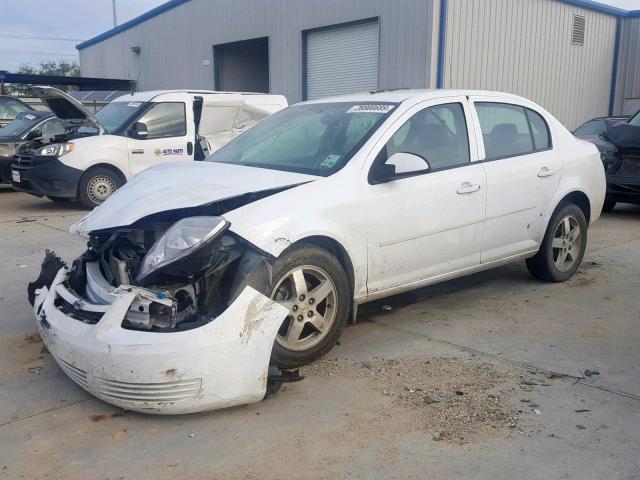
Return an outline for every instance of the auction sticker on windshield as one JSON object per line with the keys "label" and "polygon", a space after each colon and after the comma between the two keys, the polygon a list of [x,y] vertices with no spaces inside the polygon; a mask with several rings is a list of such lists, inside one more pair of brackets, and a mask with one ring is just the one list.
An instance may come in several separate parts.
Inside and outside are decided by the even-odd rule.
{"label": "auction sticker on windshield", "polygon": [[393,109],[395,105],[381,104],[366,104],[362,105],[355,105],[349,109],[346,113],[387,113]]}

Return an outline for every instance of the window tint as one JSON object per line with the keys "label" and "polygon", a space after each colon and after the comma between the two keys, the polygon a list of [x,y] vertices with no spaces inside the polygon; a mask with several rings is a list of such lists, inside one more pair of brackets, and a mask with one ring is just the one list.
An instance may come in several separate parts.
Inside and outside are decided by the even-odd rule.
{"label": "window tint", "polygon": [[540,114],[530,109],[526,109],[526,114],[530,124],[535,150],[542,150],[550,148],[551,146],[550,136],[548,126],[546,122]]}
{"label": "window tint", "polygon": [[186,120],[185,107],[184,103],[178,102],[167,102],[156,104],[137,121],[143,123],[147,126],[148,134],[147,139],[182,136],[186,135]]}
{"label": "window tint", "polygon": [[524,107],[514,105],[497,103],[475,103],[479,119],[485,148],[486,159],[488,160],[518,155],[533,152],[534,148],[527,118]]}
{"label": "window tint", "polygon": [[392,137],[386,145],[386,152],[387,158],[398,152],[415,154],[426,160],[432,170],[464,164],[469,162],[469,144],[466,123],[462,105],[458,103],[451,103],[427,108],[417,113],[406,122]]}
{"label": "window tint", "polygon": [[45,122],[41,127],[42,133],[43,131],[43,136],[48,137],[53,137],[59,135],[65,134],[65,129],[62,124],[62,122],[58,119],[52,119]]}

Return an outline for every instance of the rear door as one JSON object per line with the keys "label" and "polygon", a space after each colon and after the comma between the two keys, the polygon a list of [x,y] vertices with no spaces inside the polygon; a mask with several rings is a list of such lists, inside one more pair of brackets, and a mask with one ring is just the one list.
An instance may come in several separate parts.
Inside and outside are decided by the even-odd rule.
{"label": "rear door", "polygon": [[136,135],[131,127],[127,134],[128,151],[130,168],[132,176],[152,166],[162,163],[193,159],[195,134],[192,107],[183,101],[167,101],[156,103],[141,116],[137,119],[136,123],[146,126],[147,136]]}
{"label": "rear door", "polygon": [[559,182],[563,164],[561,155],[553,146],[551,133],[547,123],[541,114],[530,108],[520,105],[497,100],[493,97],[472,97],[479,136],[479,148],[487,178],[486,219],[481,261],[487,263],[537,249],[543,237],[543,217]]}

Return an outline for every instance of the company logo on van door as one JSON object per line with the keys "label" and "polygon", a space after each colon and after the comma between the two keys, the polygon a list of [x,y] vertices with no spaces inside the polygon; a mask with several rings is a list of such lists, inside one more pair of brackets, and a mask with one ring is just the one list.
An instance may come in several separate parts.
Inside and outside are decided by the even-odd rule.
{"label": "company logo on van door", "polygon": [[168,148],[158,149],[160,148],[154,150],[154,152],[156,156],[180,155],[184,155],[184,148]]}

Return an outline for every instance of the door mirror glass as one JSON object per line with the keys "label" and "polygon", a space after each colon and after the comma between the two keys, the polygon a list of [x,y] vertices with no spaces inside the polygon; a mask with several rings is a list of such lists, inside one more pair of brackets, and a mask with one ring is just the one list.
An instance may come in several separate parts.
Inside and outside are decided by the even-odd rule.
{"label": "door mirror glass", "polygon": [[371,179],[373,184],[386,183],[401,178],[412,176],[418,174],[426,173],[430,168],[429,162],[425,159],[415,154],[403,152],[397,152],[392,155],[383,163],[379,163],[372,171]]}
{"label": "door mirror glass", "polygon": [[147,138],[149,133],[146,124],[142,122],[136,122],[132,127],[130,130],[130,135],[135,138],[141,139],[145,139]]}

